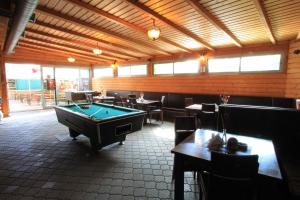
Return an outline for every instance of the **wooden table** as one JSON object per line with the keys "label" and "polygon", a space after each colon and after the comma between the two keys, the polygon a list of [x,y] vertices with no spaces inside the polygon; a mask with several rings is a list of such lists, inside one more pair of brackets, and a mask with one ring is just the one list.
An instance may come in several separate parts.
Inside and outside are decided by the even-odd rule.
{"label": "wooden table", "polygon": [[[184,199],[184,164],[187,160],[194,162],[196,167],[198,163],[199,165],[209,167],[211,159],[211,155],[210,151],[207,147],[210,138],[211,140],[212,134],[218,134],[219,132],[208,130],[201,129],[197,129],[193,134],[177,145],[170,151],[175,154],[174,171],[175,179],[175,200],[180,200]],[[237,138],[239,142],[247,143],[249,149],[245,152],[238,151],[234,154],[243,155],[253,155],[255,154],[259,156],[259,169],[258,174],[263,177],[270,178],[276,180],[282,180],[282,176],[280,170],[277,159],[272,141],[268,140],[231,134],[227,134],[227,138],[233,137]],[[226,149],[224,148],[219,151],[226,151]]]}
{"label": "wooden table", "polygon": [[[185,110],[188,116],[190,113],[197,113],[202,111],[202,104],[192,104],[192,105],[185,107]],[[218,107],[216,104],[216,107],[215,112],[218,112]]]}
{"label": "wooden table", "polygon": [[150,100],[142,99],[144,100],[138,99],[136,99],[136,101],[138,105],[138,109],[139,109],[143,110],[147,112],[147,115],[145,115],[144,123],[146,124],[147,122],[147,116],[149,116],[149,109],[148,109],[151,105],[159,103],[161,101],[155,100]]}
{"label": "wooden table", "polygon": [[106,100],[111,100],[112,101],[116,98],[112,96],[93,96],[93,100],[96,102],[102,102]]}

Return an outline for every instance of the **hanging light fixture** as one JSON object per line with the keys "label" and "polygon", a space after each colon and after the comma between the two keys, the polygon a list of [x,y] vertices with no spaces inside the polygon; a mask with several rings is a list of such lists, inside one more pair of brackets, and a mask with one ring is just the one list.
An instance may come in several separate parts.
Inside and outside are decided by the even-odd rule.
{"label": "hanging light fixture", "polygon": [[158,39],[160,36],[161,31],[160,30],[155,24],[155,19],[152,18],[153,22],[153,26],[150,30],[149,29],[147,33],[149,38],[150,39],[154,41]]}
{"label": "hanging light fixture", "polygon": [[72,63],[76,61],[77,60],[73,57],[69,57],[67,58],[68,62],[71,62]]}
{"label": "hanging light fixture", "polygon": [[99,48],[98,43],[97,41],[97,48],[93,49],[93,53],[97,55],[98,55],[102,54],[102,50]]}

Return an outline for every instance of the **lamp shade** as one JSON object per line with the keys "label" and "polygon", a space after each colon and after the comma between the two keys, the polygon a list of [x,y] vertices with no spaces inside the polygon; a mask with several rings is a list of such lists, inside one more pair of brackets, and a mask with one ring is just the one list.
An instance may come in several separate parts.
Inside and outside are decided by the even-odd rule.
{"label": "lamp shade", "polygon": [[160,36],[160,32],[161,32],[159,28],[154,26],[152,29],[148,30],[147,34],[150,39],[153,40],[157,40]]}
{"label": "lamp shade", "polygon": [[97,55],[102,54],[102,50],[101,50],[97,48],[95,49],[93,49],[93,53]]}
{"label": "lamp shade", "polygon": [[72,63],[76,61],[77,60],[73,57],[69,57],[67,58],[68,62],[71,62]]}

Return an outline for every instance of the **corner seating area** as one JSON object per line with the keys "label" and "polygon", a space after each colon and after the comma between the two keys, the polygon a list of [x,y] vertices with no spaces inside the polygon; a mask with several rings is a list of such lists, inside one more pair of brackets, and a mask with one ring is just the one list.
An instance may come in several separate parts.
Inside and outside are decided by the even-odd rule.
{"label": "corner seating area", "polygon": [[[277,156],[281,169],[284,180],[284,187],[289,194],[290,199],[300,199],[300,156],[298,147],[300,143],[300,112],[295,109],[295,99],[287,98],[258,97],[236,96],[231,96],[228,104],[224,106],[222,104],[219,108],[218,123],[219,121],[219,131],[222,131],[223,127],[229,132],[267,139],[272,139],[274,144]],[[194,103],[213,103],[220,104],[220,99],[218,95],[188,94],[162,93],[152,92],[144,92],[144,99],[159,100],[161,96],[165,96],[165,99],[163,107],[164,115],[167,120],[174,121],[176,116],[185,116],[185,98],[192,98]],[[141,92],[131,91],[113,91],[111,90],[106,92],[108,96],[113,96],[117,94],[121,96],[126,96],[129,94],[135,94],[139,96]],[[221,122],[220,116],[222,116],[224,120],[224,126]]]}

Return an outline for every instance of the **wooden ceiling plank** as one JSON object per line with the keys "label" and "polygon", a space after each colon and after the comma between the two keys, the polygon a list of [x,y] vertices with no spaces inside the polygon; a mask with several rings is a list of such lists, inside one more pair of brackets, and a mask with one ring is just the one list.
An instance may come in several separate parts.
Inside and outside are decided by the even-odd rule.
{"label": "wooden ceiling plank", "polygon": [[[32,51],[37,52],[35,53],[40,53],[53,55],[56,56],[61,57],[61,59],[65,59],[66,60],[65,63],[68,63],[66,58],[71,55],[69,55],[60,53],[54,51],[50,51],[50,49],[45,50],[39,49],[35,47],[34,48],[32,47],[20,45],[18,49],[23,51],[27,51],[30,50],[30,54],[32,55]],[[91,59],[88,59],[84,57],[83,58],[78,56],[77,57],[78,59],[76,60],[83,61],[87,62],[87,64],[94,63],[102,63],[104,62],[95,61],[91,62]]]}
{"label": "wooden ceiling plank", "polygon": [[160,21],[170,27],[193,39],[205,47],[210,50],[214,50],[214,48],[212,46],[197,35],[191,32],[187,29],[173,22],[161,15],[151,9],[139,2],[134,0],[123,0],[125,1],[130,5],[136,8],[142,12],[153,18]]}
{"label": "wooden ceiling plank", "polygon": [[106,56],[101,54],[102,55],[96,55],[89,51],[84,48],[80,47],[75,47],[72,45],[64,44],[60,44],[62,43],[52,41],[48,39],[41,39],[36,37],[28,36],[26,38],[22,38],[26,40],[28,39],[30,40],[44,43],[57,46],[61,48],[66,48],[81,52],[92,57],[98,57],[105,60],[111,61],[115,60],[126,61],[126,59],[122,59],[115,57]]}
{"label": "wooden ceiling plank", "polygon": [[233,42],[236,46],[241,47],[242,47],[242,45],[238,38],[218,19],[213,15],[196,0],[188,0],[188,2],[198,13],[212,24],[217,28],[224,32]]}
{"label": "wooden ceiling plank", "polygon": [[269,36],[270,39],[273,44],[276,44],[276,40],[274,36],[274,33],[273,33],[271,24],[265,8],[263,2],[264,1],[258,0],[254,0],[254,3],[259,13],[261,21],[262,21],[265,27],[266,31]]}
{"label": "wooden ceiling plank", "polygon": [[60,48],[56,47],[52,47],[47,45],[39,44],[22,40],[21,42],[20,40],[20,45],[27,45],[32,46],[36,48],[42,48],[47,50],[54,51],[65,54],[74,56],[85,57],[85,58],[97,61],[103,61],[101,62],[111,63],[104,59],[97,58],[91,57],[91,56],[76,52]]}
{"label": "wooden ceiling plank", "polygon": [[100,39],[74,31],[56,26],[51,24],[45,23],[40,21],[36,21],[35,23],[36,25],[51,29],[57,31],[65,33],[79,37],[84,39],[88,39],[95,42],[106,45],[111,46],[117,47],[121,49],[133,52],[137,52],[143,54],[143,55],[154,56],[139,49],[128,46],[126,46],[119,44],[110,42]]}
{"label": "wooden ceiling plank", "polygon": [[[114,15],[99,9],[87,3],[85,3],[79,0],[64,0],[82,8],[84,8],[97,14],[101,16],[110,21],[131,29],[135,31],[140,32],[146,35],[147,34],[147,30],[141,27],[127,21]],[[160,37],[161,41],[162,41],[169,44],[188,52],[192,53],[193,51],[181,45],[166,38],[162,37]]]}
{"label": "wooden ceiling plank", "polygon": [[[96,46],[85,43],[72,39],[61,36],[51,34],[43,32],[44,31],[38,31],[31,28],[27,28],[25,31],[29,33],[30,33],[50,38],[59,40],[73,44],[79,45],[80,46],[84,46],[92,50],[92,49],[96,48]],[[140,59],[140,57],[136,57],[125,53],[114,50],[109,49],[101,47],[101,50],[115,54],[128,57],[131,58]]]}
{"label": "wooden ceiling plank", "polygon": [[134,44],[148,48],[156,51],[166,55],[170,55],[172,54],[156,46],[150,45],[149,44],[142,41],[136,41],[133,39],[129,37],[121,35],[118,34],[107,30],[105,30],[99,27],[96,27],[92,25],[88,24],[83,21],[78,20],[78,19],[61,13],[43,6],[37,6],[37,7],[36,11],[39,12],[43,13],[46,15],[48,15],[54,18],[58,18],[60,19],[79,26],[84,27],[91,30],[105,34],[120,40]]}

